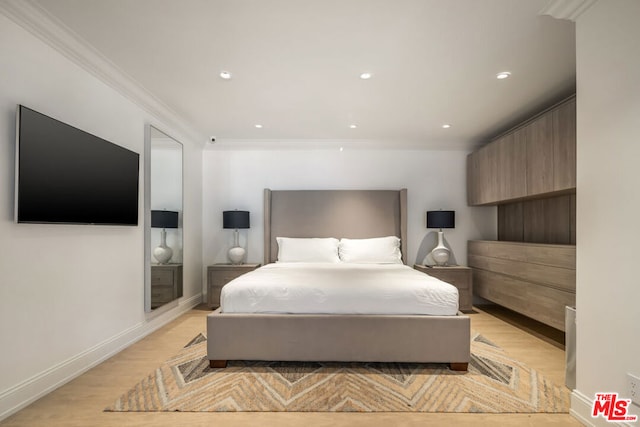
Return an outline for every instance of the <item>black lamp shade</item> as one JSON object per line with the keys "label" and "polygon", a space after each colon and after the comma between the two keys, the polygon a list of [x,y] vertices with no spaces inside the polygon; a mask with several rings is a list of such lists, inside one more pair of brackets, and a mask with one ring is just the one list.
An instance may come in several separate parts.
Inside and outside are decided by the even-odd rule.
{"label": "black lamp shade", "polygon": [[244,211],[235,210],[231,211],[223,211],[223,228],[228,229],[246,229],[250,228],[249,211]]}
{"label": "black lamp shade", "polygon": [[178,228],[178,219],[179,213],[176,211],[171,211],[161,210],[163,211],[155,210],[151,210],[151,228]]}
{"label": "black lamp shade", "polygon": [[437,210],[439,211],[427,211],[427,228],[455,228],[455,211]]}

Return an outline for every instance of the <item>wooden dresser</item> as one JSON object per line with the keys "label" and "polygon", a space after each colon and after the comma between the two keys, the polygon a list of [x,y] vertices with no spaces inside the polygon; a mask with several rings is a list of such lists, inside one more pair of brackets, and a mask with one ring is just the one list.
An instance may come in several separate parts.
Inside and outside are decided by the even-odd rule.
{"label": "wooden dresser", "polygon": [[576,250],[574,245],[539,244],[516,242],[494,241],[468,241],[468,265],[473,268],[474,290],[476,295],[518,312],[560,330],[565,330],[565,306],[575,306],[576,286]]}
{"label": "wooden dresser", "polygon": [[183,296],[182,273],[182,264],[158,264],[156,265],[151,265],[151,308],[154,309]]}
{"label": "wooden dresser", "polygon": [[237,265],[227,264],[216,264],[207,267],[207,295],[208,305],[213,308],[216,308],[220,306],[220,294],[223,286],[232,280],[259,267],[262,264],[241,264]]}

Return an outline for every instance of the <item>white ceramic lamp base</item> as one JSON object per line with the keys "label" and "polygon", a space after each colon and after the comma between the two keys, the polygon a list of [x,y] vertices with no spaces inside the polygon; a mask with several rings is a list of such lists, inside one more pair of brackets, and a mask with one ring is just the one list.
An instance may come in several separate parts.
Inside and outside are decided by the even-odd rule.
{"label": "white ceramic lamp base", "polygon": [[166,264],[171,260],[173,253],[172,249],[168,247],[164,246],[160,246],[156,248],[155,248],[153,252],[153,257],[157,260],[159,264]]}
{"label": "white ceramic lamp base", "polygon": [[173,253],[172,249],[166,245],[166,230],[162,228],[161,235],[161,244],[153,250],[153,257],[157,260],[159,264],[167,264],[171,260]]}
{"label": "white ceramic lamp base", "polygon": [[439,230],[438,235],[438,243],[436,247],[431,251],[431,256],[435,263],[439,266],[443,266],[447,265],[450,256],[450,252],[448,248],[444,244],[443,232]]}
{"label": "white ceramic lamp base", "polygon": [[228,253],[228,257],[231,263],[235,265],[240,264],[242,264],[244,259],[245,255],[246,252],[244,248],[237,246],[229,249]]}

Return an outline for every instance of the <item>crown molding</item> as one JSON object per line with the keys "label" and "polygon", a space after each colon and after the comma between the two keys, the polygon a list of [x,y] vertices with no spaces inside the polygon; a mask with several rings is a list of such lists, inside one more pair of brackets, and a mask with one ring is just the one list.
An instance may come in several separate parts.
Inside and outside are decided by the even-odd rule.
{"label": "crown molding", "polygon": [[467,142],[445,142],[425,145],[424,141],[404,140],[358,140],[348,139],[342,140],[308,139],[295,140],[267,139],[252,140],[240,139],[224,139],[208,145],[204,150],[211,151],[265,151],[278,150],[287,151],[306,150],[321,151],[325,150],[330,151],[382,150],[433,151],[461,151],[470,152],[477,147]]}
{"label": "crown molding", "polygon": [[201,146],[205,145],[207,138],[196,131],[189,125],[174,111],[167,105],[98,51],[91,45],[33,0],[1,0],[0,5],[0,12],[17,24],[109,86],[162,122],[176,129],[187,138]]}
{"label": "crown molding", "polygon": [[541,15],[548,15],[558,19],[566,19],[575,22],[579,16],[595,3],[598,0],[550,0],[545,8],[544,8],[538,13]]}

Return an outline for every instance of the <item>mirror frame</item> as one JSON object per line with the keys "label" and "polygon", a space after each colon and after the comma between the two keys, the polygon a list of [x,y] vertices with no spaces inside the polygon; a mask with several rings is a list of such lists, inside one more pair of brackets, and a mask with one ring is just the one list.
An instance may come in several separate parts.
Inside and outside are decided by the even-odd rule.
{"label": "mirror frame", "polygon": [[[152,233],[151,222],[151,158],[152,138],[153,130],[162,133],[180,145],[181,149],[181,196],[181,221],[179,227],[182,233],[182,264],[184,265],[184,144],[157,126],[150,124],[145,124],[145,131],[144,156],[144,212],[143,210],[144,237],[144,311],[148,314],[157,312],[159,309],[176,303],[183,295],[165,304],[156,308],[151,308],[151,274],[152,258],[151,237]],[[183,268],[183,277],[184,275],[184,267]]]}

